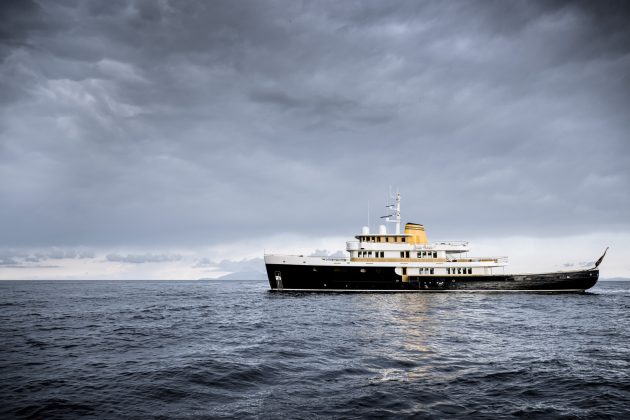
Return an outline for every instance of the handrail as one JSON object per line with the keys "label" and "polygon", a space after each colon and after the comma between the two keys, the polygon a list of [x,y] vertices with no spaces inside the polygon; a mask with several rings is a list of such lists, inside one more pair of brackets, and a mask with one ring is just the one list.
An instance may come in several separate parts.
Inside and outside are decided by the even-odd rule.
{"label": "handrail", "polygon": [[497,257],[478,257],[456,258],[447,258],[448,263],[449,262],[496,262],[498,263],[503,262],[507,262],[509,257],[505,256],[499,256]]}
{"label": "handrail", "polygon": [[440,240],[438,241],[433,241],[429,244],[442,245],[458,245],[467,246],[469,243],[469,241],[457,240]]}

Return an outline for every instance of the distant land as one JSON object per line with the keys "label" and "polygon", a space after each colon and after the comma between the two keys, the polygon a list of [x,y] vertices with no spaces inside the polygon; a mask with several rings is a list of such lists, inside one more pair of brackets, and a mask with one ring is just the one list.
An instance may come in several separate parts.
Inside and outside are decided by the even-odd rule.
{"label": "distant land", "polygon": [[267,278],[266,273],[257,271],[247,271],[243,272],[237,272],[225,275],[218,278],[218,279],[223,280],[266,280]]}

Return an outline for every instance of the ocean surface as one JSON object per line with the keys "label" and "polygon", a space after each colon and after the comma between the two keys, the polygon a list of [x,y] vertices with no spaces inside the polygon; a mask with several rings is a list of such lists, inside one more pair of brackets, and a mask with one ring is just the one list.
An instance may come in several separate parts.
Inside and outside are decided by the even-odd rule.
{"label": "ocean surface", "polygon": [[630,282],[601,282],[588,294],[486,294],[480,293],[428,294],[277,294],[269,292],[266,281],[136,281],[6,282],[0,282],[0,418],[242,418],[474,418],[630,418]]}

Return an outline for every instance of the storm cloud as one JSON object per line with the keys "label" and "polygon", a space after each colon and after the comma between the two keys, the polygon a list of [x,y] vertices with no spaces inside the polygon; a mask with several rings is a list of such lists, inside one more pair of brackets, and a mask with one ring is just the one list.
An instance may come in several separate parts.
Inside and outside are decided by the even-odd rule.
{"label": "storm cloud", "polygon": [[36,1],[2,1],[0,17],[0,247],[86,247],[143,249],[137,253],[111,252],[117,262],[131,255],[172,255],[171,249],[187,249],[247,240],[262,244],[272,235],[353,236],[365,222],[368,200],[376,216],[390,184],[403,194],[403,218],[422,223],[443,238],[520,235],[539,236],[630,232],[630,50],[629,7],[627,2],[347,1],[342,2],[246,1]]}

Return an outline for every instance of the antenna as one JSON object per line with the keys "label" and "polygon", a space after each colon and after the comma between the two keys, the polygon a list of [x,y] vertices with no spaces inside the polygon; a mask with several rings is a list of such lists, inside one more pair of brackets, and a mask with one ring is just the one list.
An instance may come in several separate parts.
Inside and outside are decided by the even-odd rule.
{"label": "antenna", "polygon": [[[381,216],[381,218],[385,219],[385,222],[392,223],[396,223],[396,234],[399,235],[400,233],[401,218],[400,211],[400,204],[401,198],[397,188],[395,199],[395,204],[389,204],[389,200],[391,196],[391,185],[389,189],[389,194],[387,199],[387,203],[386,207],[389,214],[385,216]],[[395,219],[391,221],[390,217],[395,217]]]}
{"label": "antenna", "polygon": [[396,234],[399,235],[400,233],[401,218],[400,209],[400,204],[401,198],[400,194],[397,188],[396,198],[395,217],[396,217],[395,221],[396,225]]}

